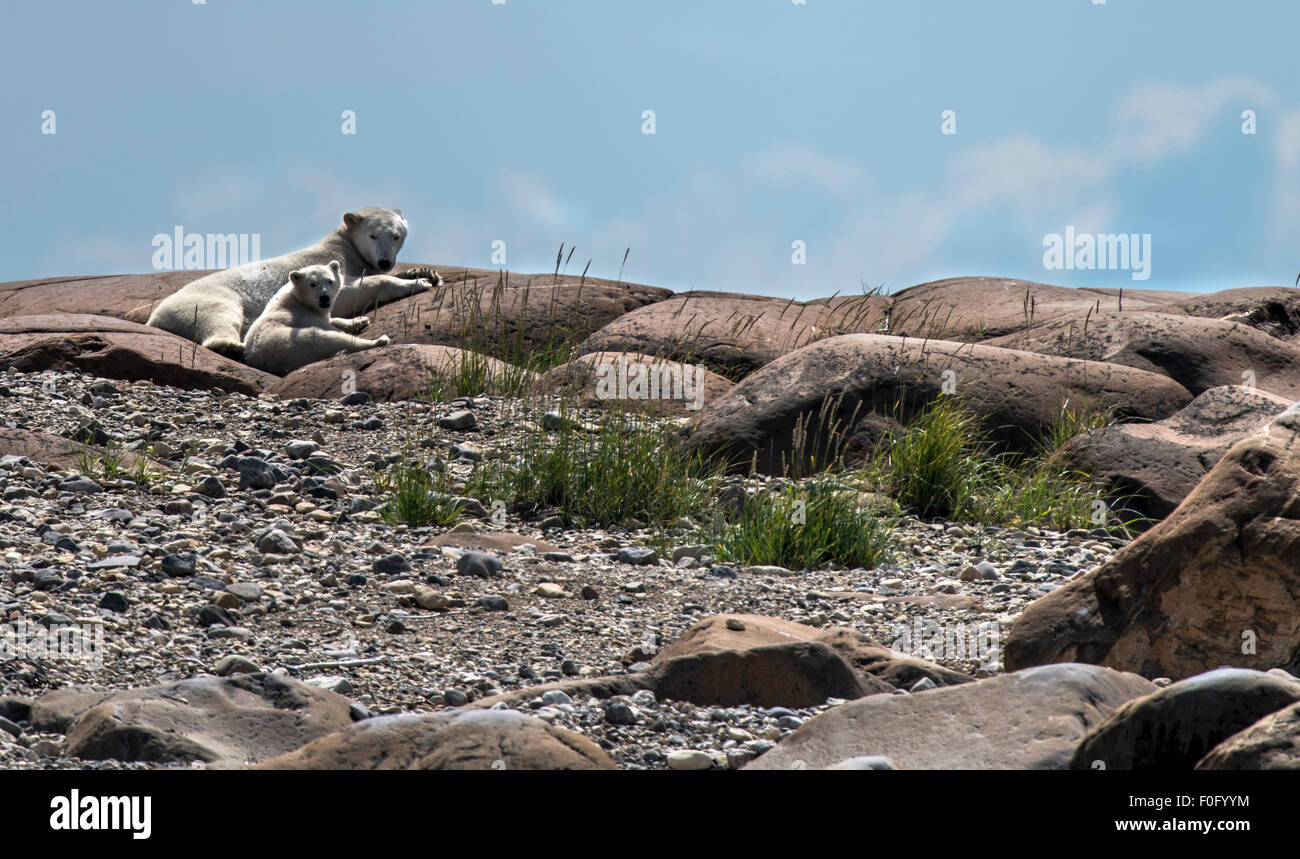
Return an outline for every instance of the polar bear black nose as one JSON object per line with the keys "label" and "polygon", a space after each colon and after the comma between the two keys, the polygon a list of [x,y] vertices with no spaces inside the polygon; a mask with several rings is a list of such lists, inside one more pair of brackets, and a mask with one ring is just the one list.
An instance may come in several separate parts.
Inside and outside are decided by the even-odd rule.
{"label": "polar bear black nose", "polygon": [[391,269],[393,265],[393,261],[386,259],[381,259],[376,262],[378,266],[382,271],[387,271]]}
{"label": "polar bear black nose", "polygon": [[319,298],[319,303],[321,308],[329,308],[331,301],[329,295],[321,295]]}

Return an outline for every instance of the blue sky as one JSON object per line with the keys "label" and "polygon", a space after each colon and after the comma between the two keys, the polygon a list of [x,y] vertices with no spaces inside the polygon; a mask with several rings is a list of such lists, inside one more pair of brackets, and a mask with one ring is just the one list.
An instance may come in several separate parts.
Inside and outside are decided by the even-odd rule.
{"label": "blue sky", "polygon": [[[905,3],[858,0],[505,0],[353,0],[137,0],[127,3],[45,1],[7,6],[0,162],[5,187],[0,279],[150,270],[155,233],[259,233],[264,257],[316,242],[350,209],[377,205],[403,208],[412,226],[404,260],[492,268],[492,241],[504,241],[511,271],[549,271],[560,243],[577,246],[570,269],[615,278],[630,246],[624,279],[679,288],[723,289],[807,298],[879,285],[890,291],[941,277],[983,274],[1064,284],[1198,290],[1293,282],[1300,267],[1300,87],[1295,45],[1300,6],[1288,0],[911,0]],[[1069,225],[1081,232],[1151,234],[1150,280],[1135,282],[1128,271],[1045,271],[1043,238]],[[1256,111],[1257,134],[1242,134],[1242,111]],[[356,135],[341,134],[344,110],[356,111]],[[956,134],[940,133],[944,110],[956,112]],[[44,110],[55,110],[56,134],[41,134]],[[655,111],[655,135],[642,134],[644,110]],[[806,244],[806,264],[791,262],[795,240]]]}

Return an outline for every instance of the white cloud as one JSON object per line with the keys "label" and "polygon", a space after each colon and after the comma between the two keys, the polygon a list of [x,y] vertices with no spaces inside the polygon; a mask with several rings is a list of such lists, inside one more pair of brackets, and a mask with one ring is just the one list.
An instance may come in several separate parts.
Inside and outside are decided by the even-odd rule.
{"label": "white cloud", "polygon": [[827,192],[836,193],[845,193],[859,188],[865,180],[865,172],[858,164],[834,158],[806,146],[785,146],[767,150],[744,159],[742,165],[749,174],[768,183],[786,186],[809,184]]}
{"label": "white cloud", "polygon": [[1234,108],[1233,116],[1239,116],[1241,110],[1273,107],[1277,99],[1268,88],[1247,79],[1233,77],[1213,82],[1200,87],[1161,83],[1143,86],[1134,91],[1122,101],[1115,113],[1119,129],[1108,147],[1108,161],[1158,160],[1177,154],[1185,154],[1198,146],[1211,123],[1222,116],[1228,108]]}
{"label": "white cloud", "polygon": [[510,170],[499,174],[497,178],[498,190],[506,200],[508,206],[529,225],[546,232],[562,231],[574,227],[575,217],[569,206],[540,179],[528,171],[520,170]]}

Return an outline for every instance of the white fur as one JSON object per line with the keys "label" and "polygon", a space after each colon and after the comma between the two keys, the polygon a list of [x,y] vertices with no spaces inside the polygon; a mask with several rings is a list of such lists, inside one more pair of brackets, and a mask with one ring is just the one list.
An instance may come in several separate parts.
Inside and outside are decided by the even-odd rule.
{"label": "white fur", "polygon": [[244,360],[255,368],[282,375],[314,362],[326,359],[343,352],[353,352],[388,345],[389,339],[386,335],[373,340],[355,337],[370,321],[366,318],[332,318],[331,312],[342,289],[342,273],[339,261],[331,261],[328,266],[314,265],[291,272],[287,283],[280,288],[248,330],[244,343]]}
{"label": "white fur", "polygon": [[369,309],[438,286],[442,278],[402,279],[385,274],[394,264],[407,235],[408,224],[399,210],[368,208],[344,214],[343,223],[316,245],[283,256],[212,273],[189,284],[157,305],[147,323],[196,341],[206,347],[235,358],[242,357],[245,332],[289,278],[292,271],[340,260],[343,284],[332,310],[348,318]]}

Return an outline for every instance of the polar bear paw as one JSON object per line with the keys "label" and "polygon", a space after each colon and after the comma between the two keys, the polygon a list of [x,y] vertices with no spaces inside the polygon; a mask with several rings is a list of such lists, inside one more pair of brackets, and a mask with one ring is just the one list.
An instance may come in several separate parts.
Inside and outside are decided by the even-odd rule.
{"label": "polar bear paw", "polygon": [[332,325],[339,330],[351,334],[359,334],[365,330],[371,323],[371,318],[364,316],[349,318],[335,318],[331,320]]}

